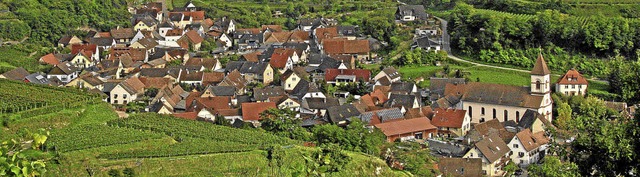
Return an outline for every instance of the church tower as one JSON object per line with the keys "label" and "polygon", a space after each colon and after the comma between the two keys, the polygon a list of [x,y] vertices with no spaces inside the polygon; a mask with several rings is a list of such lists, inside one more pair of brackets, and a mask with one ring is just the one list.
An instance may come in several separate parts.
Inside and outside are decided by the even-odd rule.
{"label": "church tower", "polygon": [[539,54],[534,66],[530,74],[531,74],[531,94],[534,95],[544,96],[545,95],[550,94],[551,90],[549,89],[551,88],[550,73],[551,73],[547,66],[542,54]]}
{"label": "church tower", "polygon": [[538,109],[538,113],[542,114],[547,120],[551,121],[553,120],[552,111],[552,104],[553,102],[551,96],[551,89],[550,91],[551,86],[550,75],[551,73],[547,66],[542,54],[539,54],[534,66],[531,72],[531,95],[536,96],[542,96],[540,108]]}

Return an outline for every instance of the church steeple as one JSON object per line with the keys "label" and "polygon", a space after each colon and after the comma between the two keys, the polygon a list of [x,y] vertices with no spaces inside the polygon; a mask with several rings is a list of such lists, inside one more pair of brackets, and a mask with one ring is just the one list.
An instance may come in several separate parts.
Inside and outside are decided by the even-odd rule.
{"label": "church steeple", "polygon": [[542,76],[547,75],[551,73],[548,68],[544,59],[541,53],[540,52],[533,68],[531,72],[532,75],[538,75]]}
{"label": "church steeple", "polygon": [[542,95],[549,94],[550,92],[550,73],[551,73],[547,66],[545,61],[541,53],[538,56],[534,66],[531,72],[531,94],[534,95]]}

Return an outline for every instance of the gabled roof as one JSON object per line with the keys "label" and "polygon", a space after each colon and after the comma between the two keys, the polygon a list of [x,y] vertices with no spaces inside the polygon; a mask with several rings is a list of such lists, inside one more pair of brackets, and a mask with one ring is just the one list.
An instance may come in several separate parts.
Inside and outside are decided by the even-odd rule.
{"label": "gabled roof", "polygon": [[475,144],[475,146],[490,163],[492,163],[499,159],[509,152],[510,152],[510,148],[508,146],[498,135],[494,134],[491,134],[486,137],[480,141]]}
{"label": "gabled roof", "polygon": [[145,47],[146,50],[149,50],[154,48],[158,45],[160,44],[155,40],[151,38],[146,38],[146,37],[137,41],[136,42]]}
{"label": "gabled roof", "polygon": [[341,123],[339,122],[345,121],[352,117],[357,117],[361,114],[355,106],[351,104],[345,104],[345,105],[329,107],[326,114],[328,116],[328,120],[333,123],[336,124]]}
{"label": "gabled roof", "polygon": [[181,83],[183,81],[202,81],[203,75],[204,72],[190,72],[187,70],[183,70],[180,75],[180,79]]}
{"label": "gabled roof", "polygon": [[368,82],[371,76],[371,72],[369,70],[361,69],[326,69],[325,74],[325,81],[335,81],[337,76],[340,75],[347,75],[354,76],[356,77],[356,81],[361,80],[365,81],[363,82]]}
{"label": "gabled roof", "polygon": [[438,127],[433,126],[428,118],[424,117],[421,118],[407,119],[389,122],[373,125],[382,131],[387,137],[392,136],[421,131],[430,130],[434,130]]}
{"label": "gabled roof", "polygon": [[212,95],[219,96],[234,96],[236,92],[236,88],[232,86],[208,86],[206,89],[210,91]]}
{"label": "gabled roof", "polygon": [[289,41],[290,37],[293,33],[292,32],[284,31],[282,32],[273,32],[265,34],[265,38],[264,42],[267,43],[283,43]]}
{"label": "gabled roof", "polygon": [[439,158],[438,167],[441,172],[446,176],[461,177],[483,177],[482,166],[482,159],[478,158]]}
{"label": "gabled roof", "polygon": [[338,32],[337,27],[331,27],[327,28],[319,28],[315,29],[315,35],[318,42],[319,43],[323,43],[321,42],[325,39],[331,39],[337,37],[338,37]]}
{"label": "gabled roof", "polygon": [[527,109],[518,123],[518,127],[531,129],[536,120],[540,120],[545,125],[551,125],[551,123],[542,115],[536,111],[531,109]]}
{"label": "gabled roof", "polygon": [[543,96],[536,96],[529,93],[530,89],[526,87],[486,83],[472,82],[465,85],[465,89],[464,94],[462,97],[462,101],[469,102],[484,103],[489,104],[510,106],[532,108],[540,108],[543,100]]}
{"label": "gabled roof", "polygon": [[16,67],[18,68],[13,69],[2,74],[5,78],[13,80],[19,80],[21,81],[25,79],[25,77],[29,75],[29,72],[25,70],[25,69],[21,67]]}
{"label": "gabled roof", "polygon": [[404,16],[415,16],[422,19],[425,19],[427,16],[426,12],[423,5],[402,5],[398,7],[397,13]]}
{"label": "gabled roof", "polygon": [[48,74],[51,75],[70,75],[78,71],[78,68],[77,68],[69,63],[70,62],[66,62],[55,66],[55,67],[52,68]]}
{"label": "gabled roof", "polygon": [[241,68],[239,69],[240,73],[246,74],[247,73],[252,73],[258,75],[262,75],[269,65],[269,63],[261,62],[244,62]]}
{"label": "gabled roof", "polygon": [[374,125],[385,122],[399,120],[404,119],[404,116],[399,108],[391,108],[391,109],[387,109],[371,111],[366,112],[361,114],[359,117],[361,121],[369,124],[370,125]]}
{"label": "gabled roof", "polygon": [[327,109],[334,106],[339,106],[340,104],[337,98],[335,98],[329,97],[325,99],[323,98],[307,98],[303,100],[303,104],[301,106],[305,108],[314,109]]}
{"label": "gabled roof", "polygon": [[510,132],[505,129],[502,123],[500,123],[498,119],[492,119],[485,122],[474,125],[474,128],[468,133],[468,137],[474,141],[493,134],[498,135],[502,140],[506,142],[511,140],[515,134]]}
{"label": "gabled roof", "polygon": [[93,86],[97,86],[103,84],[104,82],[97,77],[90,74],[86,74],[82,76],[81,75],[79,79],[81,79],[85,82]]}
{"label": "gabled roof", "polygon": [[347,54],[359,54],[366,53],[370,52],[369,40],[356,40],[334,39],[325,39],[322,43],[323,47],[325,53],[330,55]]}
{"label": "gabled roof", "polygon": [[196,44],[200,43],[205,40],[196,32],[197,31],[191,30],[189,31],[184,34],[190,42]]}
{"label": "gabled roof", "polygon": [[215,97],[204,97],[196,98],[196,109],[210,108],[211,109],[216,110],[231,109],[231,97],[225,96],[219,96]]}
{"label": "gabled roof", "polygon": [[142,83],[137,77],[133,77],[128,79],[127,79],[119,84],[122,87],[130,94],[139,94],[143,92],[144,90],[144,83]]}
{"label": "gabled roof", "polygon": [[438,127],[458,128],[462,128],[464,121],[465,116],[467,115],[467,111],[465,110],[447,109],[437,108],[433,110],[434,114],[434,115],[432,119],[432,124]]}
{"label": "gabled roof", "polygon": [[136,33],[135,32],[133,28],[115,28],[117,29],[113,29],[110,31],[111,37],[113,37],[115,39],[130,39],[134,37]]}
{"label": "gabled roof", "polygon": [[206,72],[204,73],[203,74],[203,80],[202,78],[203,85],[206,85],[215,84],[219,83],[223,81],[225,76],[223,72]]}
{"label": "gabled roof", "polygon": [[88,43],[95,44],[101,47],[105,47],[112,46],[115,42],[115,40],[111,37],[103,37],[99,38],[90,38]]}
{"label": "gabled roof", "polygon": [[86,52],[90,52],[92,54],[96,54],[98,49],[96,44],[73,44],[71,48],[71,54],[75,55],[81,52],[82,51]]}
{"label": "gabled roof", "polygon": [[242,76],[238,70],[234,70],[228,74],[225,78],[222,83],[219,84],[219,86],[234,86],[237,90],[241,90],[245,88],[247,82],[245,78],[243,77]]}
{"label": "gabled roof", "polygon": [[516,136],[523,146],[524,149],[528,152],[533,150],[549,142],[549,139],[543,134],[546,132],[538,132],[534,134],[532,133],[530,129],[525,129],[516,134]]}
{"label": "gabled roof", "polygon": [[559,79],[557,83],[559,84],[570,85],[588,85],[588,81],[576,70],[575,69],[571,69],[564,75]]}
{"label": "gabled roof", "polygon": [[537,58],[534,66],[531,72],[532,75],[546,75],[551,73],[547,66],[547,65],[541,53],[540,53]]}
{"label": "gabled roof", "polygon": [[288,62],[290,57],[295,53],[295,50],[292,49],[278,48],[277,49],[276,48],[271,56],[271,59],[269,63],[270,63],[272,67],[276,68],[281,69],[285,68],[287,63]]}
{"label": "gabled roof", "polygon": [[282,86],[271,86],[273,87],[258,88],[254,88],[253,93],[253,95],[256,101],[267,101],[269,97],[281,96],[285,96],[287,94]]}
{"label": "gabled roof", "polygon": [[260,114],[265,111],[269,109],[277,109],[276,103],[272,102],[262,102],[260,103],[243,103],[241,104],[242,108],[242,113],[244,122],[245,121],[255,121],[260,120]]}
{"label": "gabled roof", "polygon": [[310,40],[310,33],[306,31],[294,31],[292,35],[290,37],[290,41],[298,42],[302,42]]}
{"label": "gabled roof", "polygon": [[431,93],[431,94],[435,94],[441,97],[445,95],[445,89],[447,85],[448,84],[452,84],[456,85],[461,84],[465,84],[466,82],[464,78],[441,78],[431,77],[430,80],[430,84],[431,82],[429,89]]}
{"label": "gabled roof", "polygon": [[414,108],[413,107],[414,103],[416,98],[415,95],[395,94],[391,94],[386,102],[384,102],[384,106],[385,108],[398,107],[403,107],[406,109]]}
{"label": "gabled roof", "polygon": [[160,89],[169,86],[172,82],[171,80],[167,78],[153,77],[139,77],[139,80],[144,84],[144,88],[148,89],[149,88],[156,88]]}
{"label": "gabled roof", "polygon": [[255,52],[244,54],[240,57],[246,60],[246,61],[253,62],[258,62],[260,61],[258,55],[259,55],[262,53],[258,51]]}
{"label": "gabled roof", "polygon": [[40,60],[41,63],[45,63],[51,65],[58,65],[60,62],[55,56],[53,53],[50,53],[46,55],[41,57]]}
{"label": "gabled roof", "polygon": [[167,30],[166,34],[164,35],[167,36],[182,36],[183,34],[183,30],[181,29],[170,29],[172,30]]}
{"label": "gabled roof", "polygon": [[395,82],[390,85],[390,89],[391,88],[390,92],[394,93],[409,94],[413,93],[413,89],[418,87],[413,83],[407,82]]}
{"label": "gabled roof", "polygon": [[240,34],[257,34],[261,33],[262,30],[259,28],[242,28],[240,29],[235,29],[237,30],[233,33]]}
{"label": "gabled roof", "polygon": [[272,31],[273,32],[279,32],[283,31],[282,26],[280,25],[263,25],[261,26],[262,30],[260,31],[264,31],[268,29]]}

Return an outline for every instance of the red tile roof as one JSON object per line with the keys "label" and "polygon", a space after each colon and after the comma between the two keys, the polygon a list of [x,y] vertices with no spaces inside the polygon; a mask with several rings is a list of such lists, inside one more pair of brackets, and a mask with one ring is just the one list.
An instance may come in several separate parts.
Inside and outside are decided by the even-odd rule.
{"label": "red tile roof", "polygon": [[559,84],[572,85],[587,85],[588,83],[588,82],[577,70],[573,69],[570,69],[566,74],[561,77],[557,83]]}
{"label": "red tile roof", "polygon": [[216,84],[221,82],[223,81],[225,76],[224,73],[220,72],[213,72],[209,73],[204,73],[203,76],[203,80],[202,78],[203,85],[207,85],[216,83]]}
{"label": "red tile roof", "polygon": [[173,116],[176,116],[174,117],[190,120],[196,120],[198,113],[196,112],[185,112],[183,113],[174,113]]}
{"label": "red tile roof", "polygon": [[355,40],[335,39],[327,39],[322,42],[322,44],[324,48],[324,52],[329,55],[350,54],[361,54],[370,52],[369,41],[367,40]]}
{"label": "red tile roof", "polygon": [[260,113],[261,113],[268,109],[273,108],[277,109],[276,104],[273,102],[262,102],[258,103],[242,103],[242,110],[243,120],[246,121],[256,121],[260,119]]}
{"label": "red tile roof", "polygon": [[189,40],[191,42],[195,44],[201,43],[204,40],[196,31],[192,30],[191,30],[186,33],[185,33],[184,37],[185,35]]}
{"label": "red tile roof", "polygon": [[80,51],[91,52],[91,54],[95,54],[97,49],[97,45],[95,44],[73,44],[71,48],[71,53],[74,55],[78,54]]}
{"label": "red tile roof", "polygon": [[325,74],[325,81],[335,81],[336,77],[339,75],[352,75],[356,76],[356,80],[362,80],[366,82],[368,82],[371,76],[371,72],[369,70],[361,69],[326,69]]}
{"label": "red tile roof", "polygon": [[201,109],[204,108],[210,108],[214,110],[216,110],[231,109],[230,105],[231,101],[231,98],[227,96],[221,96],[217,97],[205,97],[197,98],[196,101],[197,108]]}
{"label": "red tile roof", "polygon": [[171,79],[167,78],[149,77],[139,77],[139,80],[144,84],[144,88],[148,89],[149,88],[156,88],[160,89],[165,87],[169,85],[172,83]]}
{"label": "red tile roof", "polygon": [[375,127],[379,128],[386,136],[391,136],[422,131],[436,129],[435,125],[432,125],[429,119],[425,117],[420,118],[408,119],[375,124]]}
{"label": "red tile roof", "polygon": [[325,39],[329,39],[337,37],[338,35],[337,27],[331,27],[329,28],[319,28],[315,29],[315,35],[319,43],[322,43]]}
{"label": "red tile roof", "polygon": [[445,109],[439,108],[435,108],[433,118],[431,119],[431,123],[435,126],[439,127],[460,128],[462,128],[463,122],[466,114],[466,110]]}
{"label": "red tile roof", "polygon": [[252,62],[259,62],[259,57],[257,56],[261,54],[261,52],[257,51],[255,52],[244,54],[241,56],[246,60]]}
{"label": "red tile roof", "polygon": [[280,25],[262,25],[261,28],[262,26],[262,31],[265,31],[266,29],[270,29],[274,32],[279,32],[283,31],[282,26]]}
{"label": "red tile roof", "polygon": [[270,62],[269,62],[271,66],[278,69],[282,69],[285,68],[287,62],[289,57],[291,57],[295,52],[295,50],[294,49],[286,48],[288,49],[281,48],[277,48],[279,49],[275,49],[273,54],[272,54]]}
{"label": "red tile roof", "polygon": [[53,53],[49,53],[51,54],[48,54],[40,58],[40,62],[43,63],[51,65],[58,65],[60,62],[55,56]]}
{"label": "red tile roof", "polygon": [[264,35],[266,36],[264,42],[265,43],[282,43],[287,42],[292,34],[292,32],[271,32],[273,33],[268,33]]}
{"label": "red tile roof", "polygon": [[167,31],[165,36],[182,36],[183,32],[183,30],[181,29],[172,29]]}

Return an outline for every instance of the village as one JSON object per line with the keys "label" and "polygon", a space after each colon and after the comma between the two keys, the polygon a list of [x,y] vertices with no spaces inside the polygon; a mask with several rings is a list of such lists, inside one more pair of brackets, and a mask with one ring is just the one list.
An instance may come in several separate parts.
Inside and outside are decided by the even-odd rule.
{"label": "village", "polygon": [[[58,46],[70,49],[69,53],[54,52],[41,57],[39,62],[53,67],[48,73],[30,73],[20,67],[0,75],[1,78],[54,86],[78,88],[101,96],[104,102],[108,102],[125,117],[127,113],[152,112],[195,121],[215,122],[224,120],[237,127],[245,125],[259,127],[263,112],[270,109],[290,110],[295,113],[294,119],[303,120],[300,126],[308,128],[324,124],[347,125],[356,118],[369,128],[382,130],[388,142],[404,141],[424,144],[439,161],[437,167],[444,176],[505,176],[507,164],[511,162],[523,169],[542,160],[551,147],[550,141],[555,138],[548,131],[554,121],[552,92],[573,96],[586,95],[589,83],[577,70],[569,70],[557,80],[553,80],[543,54],[538,55],[530,72],[530,85],[526,87],[469,81],[463,78],[423,78],[430,81],[429,88],[419,88],[414,78],[405,78],[392,66],[382,66],[376,74],[361,65],[367,63],[378,63],[386,58],[379,57],[376,52],[385,44],[360,32],[360,26],[339,26],[336,19],[320,18],[298,19],[297,29],[286,31],[279,25],[264,24],[259,28],[237,28],[236,20],[229,18],[205,19],[205,12],[191,2],[168,11],[164,3],[152,2],[132,9],[131,28],[118,27],[109,31],[89,31],[88,36],[66,36],[59,40]],[[402,5],[397,8],[396,23],[418,23],[423,25],[415,30],[411,49],[430,51],[445,50],[440,20],[427,13],[422,5]],[[634,115],[634,110],[623,103],[607,102],[628,115]],[[393,166],[393,159],[385,159]]]}

